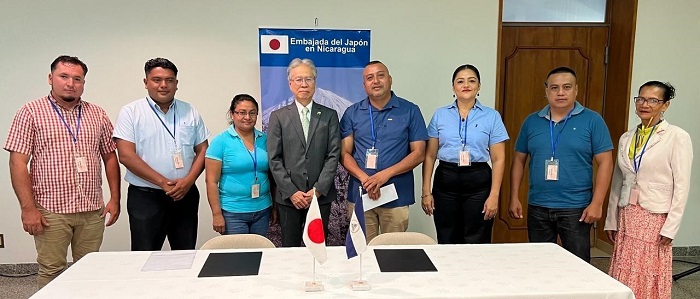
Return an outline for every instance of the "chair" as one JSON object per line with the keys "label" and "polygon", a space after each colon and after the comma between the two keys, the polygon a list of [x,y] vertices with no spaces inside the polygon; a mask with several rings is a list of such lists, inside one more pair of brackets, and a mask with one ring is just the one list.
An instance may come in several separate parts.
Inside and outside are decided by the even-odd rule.
{"label": "chair", "polygon": [[392,233],[384,233],[379,235],[371,240],[368,245],[372,246],[373,245],[433,245],[438,243],[430,237],[424,234],[416,232],[394,232]]}
{"label": "chair", "polygon": [[209,240],[202,245],[201,250],[212,249],[240,249],[263,248],[277,248],[268,238],[255,234],[235,234],[233,235],[227,235],[217,236]]}

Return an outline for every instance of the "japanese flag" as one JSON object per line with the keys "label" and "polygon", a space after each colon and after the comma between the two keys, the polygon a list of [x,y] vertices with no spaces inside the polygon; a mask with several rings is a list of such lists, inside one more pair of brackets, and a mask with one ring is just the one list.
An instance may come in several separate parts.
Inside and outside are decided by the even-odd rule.
{"label": "japanese flag", "polygon": [[321,265],[327,260],[327,256],[325,242],[325,236],[319,207],[316,195],[315,189],[312,190],[314,194],[308,211],[307,213],[303,236],[303,240],[306,247]]}
{"label": "japanese flag", "polygon": [[261,35],[260,38],[261,45],[260,49],[262,54],[289,54],[289,44],[287,35]]}

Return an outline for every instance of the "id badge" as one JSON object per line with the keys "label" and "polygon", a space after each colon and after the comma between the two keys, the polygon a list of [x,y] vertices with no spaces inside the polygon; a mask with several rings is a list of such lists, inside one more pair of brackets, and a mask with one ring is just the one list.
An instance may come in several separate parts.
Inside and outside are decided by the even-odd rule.
{"label": "id badge", "polygon": [[260,195],[260,184],[256,184],[258,183],[254,184],[253,184],[251,188],[251,198],[253,198],[254,199],[259,197]]}
{"label": "id badge", "polygon": [[88,171],[87,161],[86,157],[82,156],[76,156],[75,159],[75,165],[78,173],[84,173]]}
{"label": "id badge", "polygon": [[545,180],[548,181],[557,181],[559,178],[559,172],[558,174],[559,166],[559,160],[557,159],[549,159],[545,161]]}
{"label": "id badge", "polygon": [[629,200],[630,204],[635,205],[637,205],[638,204],[639,192],[638,186],[635,184],[630,190]]}
{"label": "id badge", "polygon": [[179,149],[172,151],[172,158],[174,165],[175,169],[179,169],[184,168],[184,164],[182,152],[180,149]]}
{"label": "id badge", "polygon": [[366,163],[365,168],[368,169],[376,169],[377,167],[378,151],[377,149],[371,148],[372,149],[367,149],[366,156]]}
{"label": "id badge", "polygon": [[459,152],[459,162],[458,166],[470,166],[471,164],[470,158],[470,154],[469,150],[466,150],[464,149]]}

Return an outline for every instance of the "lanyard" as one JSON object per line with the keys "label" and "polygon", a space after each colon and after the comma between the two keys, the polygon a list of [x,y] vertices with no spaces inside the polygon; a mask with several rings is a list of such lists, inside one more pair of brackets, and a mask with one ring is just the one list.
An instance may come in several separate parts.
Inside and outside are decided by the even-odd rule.
{"label": "lanyard", "polygon": [[[462,123],[462,119],[460,114],[459,107],[457,101],[455,101],[455,104],[457,108],[458,116],[458,129],[463,150],[466,146],[467,136],[468,123],[468,119],[469,115],[466,116],[464,120],[464,129],[462,131]],[[463,131],[464,134],[462,136],[462,132]],[[472,116],[473,118],[473,113]]]}
{"label": "lanyard", "polygon": [[253,168],[254,172],[255,182],[257,182],[257,148],[256,144],[257,138],[257,134],[254,133],[254,140],[253,144],[254,150],[252,154],[250,152],[245,146],[245,144],[239,134],[239,139],[243,145],[246,151],[250,156],[253,162]]}
{"label": "lanyard", "polygon": [[147,101],[148,105],[161,123],[162,125],[173,139],[173,140],[177,139],[175,137],[176,129],[176,109],[174,101],[173,103],[173,108],[175,111],[173,111],[173,131],[171,132],[167,126],[158,114],[153,106]]}
{"label": "lanyard", "polygon": [[641,152],[639,156],[639,159],[636,158],[638,139],[640,137],[638,133],[639,129],[635,133],[635,143],[633,153],[633,165],[635,174],[637,174],[641,166],[642,158],[646,151],[646,148],[648,143],[652,136],[654,131],[658,125],[658,122],[657,124],[653,126],[651,132],[650,130],[649,136],[643,146]]}
{"label": "lanyard", "polygon": [[64,117],[60,112],[58,109],[57,105],[51,100],[51,96],[49,94],[49,101],[51,104],[54,110],[61,120],[68,131],[75,145],[76,143],[77,145],[79,131],[81,123],[82,109],[82,105],[78,107],[78,114],[76,124],[76,131],[74,135],[70,127],[67,123]]}
{"label": "lanyard", "polygon": [[552,153],[551,159],[553,160],[555,156],[556,147],[557,147],[561,134],[564,130],[569,118],[571,117],[573,110],[573,108],[567,115],[564,121],[562,128],[558,133],[555,140],[553,132],[554,130],[554,126],[551,114],[551,110],[549,111],[550,131],[550,138]]}
{"label": "lanyard", "polygon": [[368,99],[367,101],[369,113],[370,124],[372,139],[372,149],[374,149],[376,144],[376,138],[374,124],[373,115],[372,111],[373,107]]}

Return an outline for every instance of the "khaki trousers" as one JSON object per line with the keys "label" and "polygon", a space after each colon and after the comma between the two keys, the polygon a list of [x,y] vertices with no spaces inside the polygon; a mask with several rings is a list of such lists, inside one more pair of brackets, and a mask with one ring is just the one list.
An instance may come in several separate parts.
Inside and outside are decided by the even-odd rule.
{"label": "khaki trousers", "polygon": [[[379,235],[381,229],[381,233],[398,232],[404,232],[407,230],[409,221],[409,206],[401,206],[403,207],[389,208],[377,207],[364,213],[366,229],[366,239],[368,243],[375,237]],[[350,218],[354,208],[354,203],[348,203],[348,214]]]}
{"label": "khaki trousers", "polygon": [[99,251],[103,238],[105,219],[101,217],[102,209],[94,211],[77,213],[61,214],[50,212],[39,206],[39,210],[50,226],[44,228],[44,233],[41,235],[34,236],[37,253],[37,261],[39,265],[39,269],[37,281],[42,288],[56,277],[66,268],[67,262],[67,254],[68,246],[71,245],[73,261],[77,261],[88,253]]}

